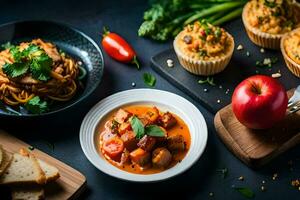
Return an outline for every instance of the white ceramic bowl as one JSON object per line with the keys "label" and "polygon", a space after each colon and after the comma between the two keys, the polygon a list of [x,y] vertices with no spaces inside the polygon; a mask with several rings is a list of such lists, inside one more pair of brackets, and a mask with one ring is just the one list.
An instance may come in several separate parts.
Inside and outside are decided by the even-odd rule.
{"label": "white ceramic bowl", "polygon": [[[103,172],[111,176],[124,180],[138,182],[152,182],[165,180],[184,172],[194,164],[201,156],[206,146],[207,140],[207,126],[203,116],[199,110],[189,101],[175,94],[165,91],[150,89],[136,89],[132,90],[129,90],[117,93],[104,99],[95,105],[89,112],[83,120],[80,130],[80,142],[84,153],[90,162],[97,168]],[[189,151],[182,161],[171,168],[156,174],[146,175],[133,174],[122,170],[112,165],[101,156],[99,154],[96,148],[96,129],[98,124],[101,119],[112,111],[127,105],[143,105],[156,106],[163,111],[169,111],[176,114],[181,118],[182,118],[189,128],[191,136],[191,143]]]}

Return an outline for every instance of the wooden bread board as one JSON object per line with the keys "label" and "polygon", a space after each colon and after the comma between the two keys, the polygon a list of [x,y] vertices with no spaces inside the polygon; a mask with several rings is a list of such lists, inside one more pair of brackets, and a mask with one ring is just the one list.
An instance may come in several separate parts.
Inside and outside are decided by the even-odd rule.
{"label": "wooden bread board", "polygon": [[[274,127],[270,129],[266,130],[252,130],[247,128],[240,123],[236,118],[232,110],[231,104],[218,111],[214,120],[215,127],[218,135],[227,147],[241,160],[249,166],[255,168],[259,167],[265,164],[270,161],[277,156],[287,151],[287,150],[300,143],[300,112],[295,113],[286,117],[283,121],[279,123]],[[294,90],[288,91],[288,96],[291,97]]]}
{"label": "wooden bread board", "polygon": [[[81,173],[60,161],[36,149],[32,151],[35,157],[46,162],[51,165],[52,165],[59,169],[60,177],[56,182],[50,183],[45,186],[45,195],[47,200],[60,200],[73,199],[77,199],[79,195],[83,192],[86,184],[86,179]],[[0,143],[7,152],[14,153],[19,152],[20,148],[27,148],[31,145],[29,145],[1,130],[0,131]]]}

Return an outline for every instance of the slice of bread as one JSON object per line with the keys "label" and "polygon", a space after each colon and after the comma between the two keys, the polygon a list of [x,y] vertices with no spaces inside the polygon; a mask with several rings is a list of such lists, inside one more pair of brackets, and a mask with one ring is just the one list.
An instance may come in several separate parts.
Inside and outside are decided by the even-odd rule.
{"label": "slice of bread", "polygon": [[[48,182],[54,181],[60,177],[59,172],[57,168],[48,164],[45,162],[41,160],[37,159],[39,165],[43,171],[45,175],[46,181],[47,182]],[[30,152],[27,150],[23,148],[21,148],[19,152],[20,152],[21,155],[28,156],[30,155]]]}
{"label": "slice of bread", "polygon": [[10,164],[12,160],[12,155],[3,149],[2,148],[3,152],[2,150],[3,157],[2,155],[2,161],[0,167],[0,177],[1,177],[7,168]]}
{"label": "slice of bread", "polygon": [[11,187],[12,196],[12,200],[41,200],[45,198],[44,191],[40,186],[16,186],[12,188]]}
{"label": "slice of bread", "polygon": [[46,181],[47,183],[53,181],[57,180],[60,176],[59,171],[56,167],[50,165],[45,162],[38,159],[38,162],[41,168],[44,172],[46,177]]}
{"label": "slice of bread", "polygon": [[7,169],[6,170],[2,177],[0,177],[0,184],[15,184],[32,183],[45,184],[46,180],[46,177],[37,160],[33,155],[27,152],[27,154],[16,154],[18,153],[13,154],[13,158],[11,163]]}

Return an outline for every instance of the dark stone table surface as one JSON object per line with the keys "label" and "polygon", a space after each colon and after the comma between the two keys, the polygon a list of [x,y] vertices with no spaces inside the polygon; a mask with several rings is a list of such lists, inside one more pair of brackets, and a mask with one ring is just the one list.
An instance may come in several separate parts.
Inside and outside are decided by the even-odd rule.
{"label": "dark stone table surface", "polygon": [[[41,19],[59,21],[72,25],[87,34],[100,44],[102,27],[106,26],[125,37],[137,51],[142,65],[142,70],[138,71],[133,67],[124,65],[113,61],[104,54],[105,60],[105,69],[103,81],[96,90],[86,101],[71,109],[59,114],[40,119],[28,120],[0,119],[0,128],[22,139],[32,145],[66,163],[82,172],[87,178],[87,189],[80,199],[158,199],[167,198],[184,199],[245,199],[238,192],[232,189],[232,185],[252,188],[255,193],[255,199],[300,199],[300,192],[291,186],[290,181],[300,177],[300,147],[296,147],[259,170],[250,169],[229,152],[217,136],[213,124],[213,115],[203,107],[155,73],[150,67],[150,59],[154,54],[171,47],[171,42],[163,44],[153,42],[149,40],[137,37],[137,31],[142,19],[143,12],[148,6],[146,0],[83,0],[79,1],[47,0],[2,0],[0,6],[0,24],[18,20],[37,20]],[[157,78],[156,88],[172,92],[181,95],[196,105],[205,117],[209,131],[207,147],[204,153],[197,163],[189,170],[183,174],[164,182],[150,184],[132,183],[122,181],[106,175],[98,170],[87,160],[82,151],[79,142],[79,128],[84,117],[91,107],[103,98],[114,93],[132,88],[131,83],[135,81],[137,89],[146,87],[142,80],[142,72],[152,72]],[[223,178],[217,170],[223,168],[228,168],[227,178]],[[265,181],[266,192],[261,192],[262,181]],[[275,172],[279,177],[274,181],[272,177]],[[244,176],[244,181],[237,180],[239,176]],[[49,143],[54,144],[54,149],[49,145]],[[208,196],[213,191],[213,197]],[[293,165],[289,165],[292,159]]]}

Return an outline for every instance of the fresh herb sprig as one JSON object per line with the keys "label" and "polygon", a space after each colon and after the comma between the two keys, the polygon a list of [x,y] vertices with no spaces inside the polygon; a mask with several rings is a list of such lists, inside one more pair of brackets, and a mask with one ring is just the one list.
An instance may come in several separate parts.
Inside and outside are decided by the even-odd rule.
{"label": "fresh herb sprig", "polygon": [[52,60],[46,53],[45,51],[38,46],[33,44],[30,44],[27,48],[21,51],[19,47],[17,46],[12,46],[9,48],[9,52],[10,52],[15,62],[11,63],[5,63],[2,68],[4,72],[5,73],[9,76],[13,78],[19,77],[26,74],[27,73],[31,73],[32,77],[37,80],[44,81],[46,81],[50,79],[51,66],[53,61]]}
{"label": "fresh herb sprig", "polygon": [[38,114],[46,112],[48,109],[48,105],[46,101],[42,101],[39,96],[36,96],[34,97],[28,101],[25,105],[26,109],[34,114]]}
{"label": "fresh herb sprig", "polygon": [[144,135],[147,135],[157,137],[164,137],[165,135],[165,133],[163,129],[156,125],[150,125],[144,126],[142,122],[140,121],[138,117],[134,116],[130,119],[131,126],[135,134],[137,139],[141,139]]}

